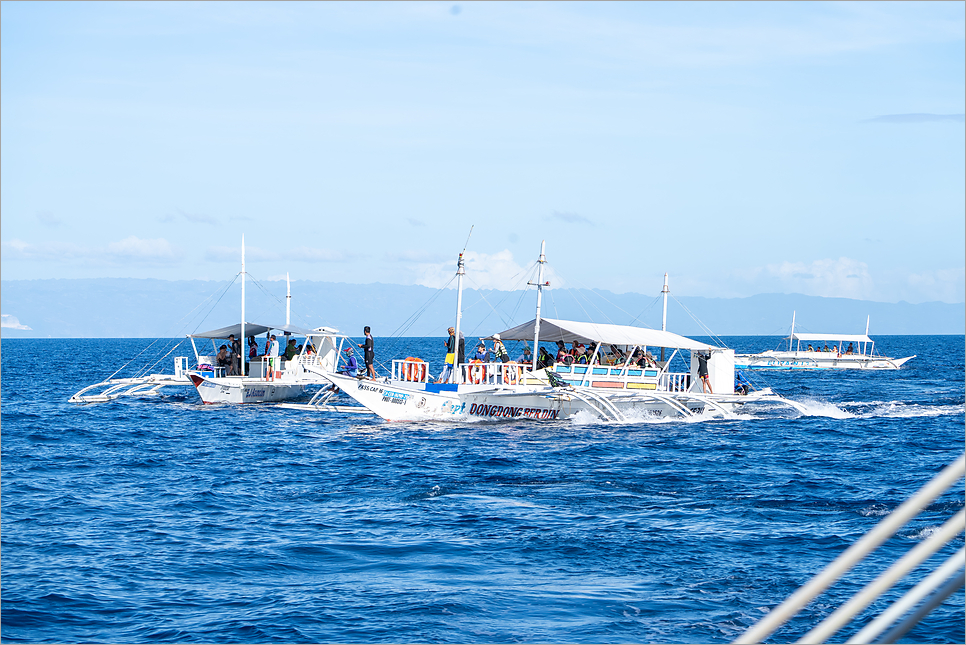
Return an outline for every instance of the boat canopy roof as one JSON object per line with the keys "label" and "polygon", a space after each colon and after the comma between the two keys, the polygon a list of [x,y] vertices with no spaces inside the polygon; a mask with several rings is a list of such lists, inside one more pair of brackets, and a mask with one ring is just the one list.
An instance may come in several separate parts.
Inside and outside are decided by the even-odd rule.
{"label": "boat canopy roof", "polygon": [[867,335],[857,334],[825,334],[803,333],[793,333],[791,339],[801,341],[840,341],[849,342],[870,343],[874,342]]}
{"label": "boat canopy roof", "polygon": [[[608,345],[647,346],[707,351],[718,349],[703,343],[670,332],[630,326],[570,321],[541,318],[540,325],[540,340],[589,343],[598,342]],[[502,340],[530,340],[534,338],[535,319],[499,333]]]}
{"label": "boat canopy roof", "polygon": [[[307,337],[311,336],[328,335],[338,332],[337,330],[321,327],[314,330],[309,330],[291,325],[268,325],[245,322],[245,335],[250,336],[256,336],[272,330],[287,332],[291,335],[303,336]],[[216,339],[226,339],[230,334],[240,338],[241,334],[241,323],[236,324],[214,330],[187,335],[191,338]]]}

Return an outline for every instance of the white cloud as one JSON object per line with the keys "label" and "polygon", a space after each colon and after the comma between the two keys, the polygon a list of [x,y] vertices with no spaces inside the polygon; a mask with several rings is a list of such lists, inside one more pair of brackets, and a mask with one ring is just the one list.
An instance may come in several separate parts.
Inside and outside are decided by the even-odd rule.
{"label": "white cloud", "polygon": [[179,254],[165,238],[143,240],[133,235],[120,241],[108,243],[106,247],[89,247],[71,243],[53,242],[33,244],[17,239],[2,242],[4,260],[75,261],[81,261],[91,264],[169,264],[179,261]]}
{"label": "white cloud", "polygon": [[30,326],[22,325],[16,317],[8,314],[2,314],[0,317],[0,327],[21,330],[31,330]]}
{"label": "white cloud", "polygon": [[[245,254],[246,261],[259,262],[286,260],[305,262],[341,262],[354,259],[356,255],[337,250],[313,248],[303,246],[292,248],[287,248],[277,251],[264,249],[260,247],[246,245]],[[239,247],[212,246],[206,249],[205,256],[208,261],[239,263],[241,258],[241,252]]]}
{"label": "white cloud", "polygon": [[212,225],[217,225],[221,222],[216,218],[209,215],[190,213],[178,210],[179,212],[184,219],[192,223],[198,223]]}
{"label": "white cloud", "polygon": [[163,238],[144,240],[140,239],[135,236],[130,236],[121,241],[109,243],[107,247],[108,254],[118,260],[132,260],[146,262],[167,262],[176,259],[176,253],[167,240]]}
{"label": "white cloud", "polygon": [[867,299],[873,297],[874,285],[866,263],[841,256],[838,260],[828,259],[816,260],[808,264],[800,262],[784,262],[779,265],[769,265],[764,269],[764,277],[779,281],[782,292],[794,292],[817,296]]}
{"label": "white cloud", "polygon": [[55,228],[62,226],[63,222],[52,213],[47,211],[37,212],[35,216],[39,223],[46,227]]}
{"label": "white cloud", "polygon": [[953,303],[962,303],[966,297],[966,269],[962,268],[947,269],[910,274],[906,280],[910,292],[905,299],[911,302],[918,302],[939,301]]}

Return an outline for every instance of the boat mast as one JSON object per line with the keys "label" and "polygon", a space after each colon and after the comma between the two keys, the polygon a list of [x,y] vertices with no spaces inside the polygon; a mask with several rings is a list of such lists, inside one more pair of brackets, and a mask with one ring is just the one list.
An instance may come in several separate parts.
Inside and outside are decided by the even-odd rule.
{"label": "boat mast", "polygon": [[[245,347],[247,339],[245,333],[245,278],[246,274],[245,267],[245,254],[244,233],[242,239],[242,245],[241,258],[242,262],[241,277],[241,318],[240,337],[239,341],[243,352],[248,350]],[[244,356],[239,357],[241,365],[241,374],[244,378],[246,374],[246,368]]]}
{"label": "boat mast", "polygon": [[536,285],[537,291],[534,344],[531,367],[532,371],[536,371],[539,351],[539,339],[540,319],[542,296],[542,288],[549,285],[549,281],[544,283],[544,266],[546,262],[545,255],[545,239],[541,243],[541,251],[538,260],[538,277]]}
{"label": "boat mast", "polygon": [[460,331],[460,325],[462,314],[462,292],[463,276],[465,275],[464,256],[470,237],[472,234],[473,227],[472,225],[463,251],[459,254],[457,274],[457,287],[458,291],[457,306],[457,313],[455,327],[454,360],[452,373],[450,379],[455,378],[459,368],[459,353]]}
{"label": "boat mast", "polygon": [[286,302],[286,326],[290,326],[290,313],[291,295],[289,275],[287,271],[286,276],[287,291]]}
{"label": "boat mast", "polygon": [[459,368],[459,348],[462,298],[462,289],[463,277],[465,273],[464,262],[464,253],[460,252],[458,261],[457,278],[458,299],[457,297],[457,313],[455,325],[454,357],[452,374],[450,376],[451,381],[455,378]]}
{"label": "boat mast", "polygon": [[[662,291],[663,297],[662,331],[666,331],[667,305],[667,297],[669,292],[668,283],[668,274],[665,272],[664,279],[664,283]],[[661,361],[664,362],[665,349],[663,346],[661,349]]]}
{"label": "boat mast", "polygon": [[796,312],[793,309],[793,318],[792,322],[791,331],[788,342],[788,351],[792,351],[792,346],[794,333]]}

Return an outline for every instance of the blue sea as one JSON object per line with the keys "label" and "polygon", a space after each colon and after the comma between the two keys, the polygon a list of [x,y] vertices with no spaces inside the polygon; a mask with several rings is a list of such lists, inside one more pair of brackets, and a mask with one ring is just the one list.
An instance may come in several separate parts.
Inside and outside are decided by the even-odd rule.
{"label": "blue sea", "polygon": [[[754,383],[806,404],[811,414],[758,408],[728,420],[640,420],[622,425],[597,422],[386,423],[370,416],[314,413],[266,406],[202,406],[194,390],[92,405],[71,405],[66,399],[80,388],[108,377],[122,365],[170,350],[149,340],[2,340],[2,626],[4,642],[220,643],[405,642],[727,643],[735,639],[964,451],[964,336],[897,336],[877,338],[877,349],[889,356],[917,355],[900,372],[750,372]],[[962,481],[769,640],[792,643],[965,505]],[[901,642],[964,643],[964,593],[960,589]],[[376,338],[377,360],[388,360],[390,350],[440,361],[441,339],[394,341]],[[963,544],[962,534],[888,597],[893,600]],[[724,343],[742,352],[775,348],[775,338],[729,337]],[[843,642],[887,604],[881,600],[832,641]],[[162,360],[166,372],[183,347]]]}

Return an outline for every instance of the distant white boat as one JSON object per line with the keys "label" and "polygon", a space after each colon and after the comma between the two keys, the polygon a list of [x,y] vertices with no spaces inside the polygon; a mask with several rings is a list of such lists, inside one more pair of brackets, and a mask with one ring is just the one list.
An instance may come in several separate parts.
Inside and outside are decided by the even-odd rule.
{"label": "distant white boat", "polygon": [[853,369],[890,370],[899,369],[902,365],[916,356],[914,355],[903,358],[892,358],[876,355],[874,349],[875,342],[868,336],[869,319],[867,318],[866,334],[794,333],[795,315],[793,311],[792,329],[788,340],[788,348],[783,350],[770,350],[754,354],[739,354],[735,356],[735,368],[741,369],[805,370],[816,369]]}

